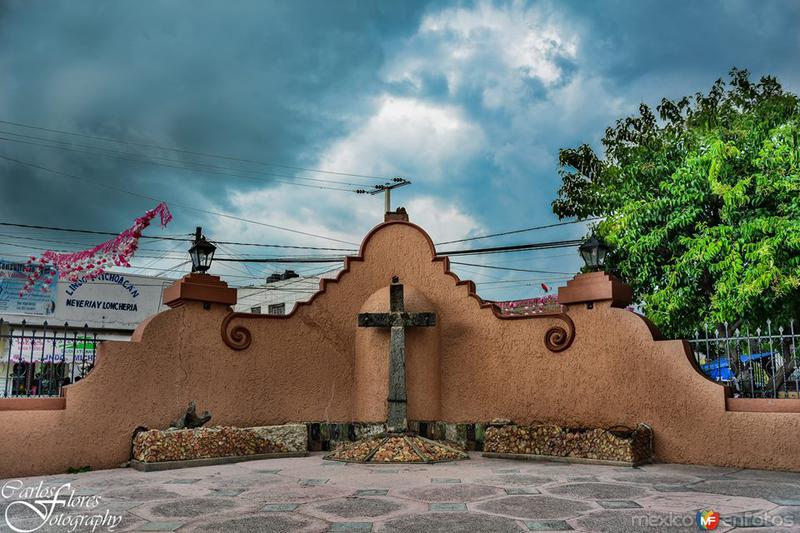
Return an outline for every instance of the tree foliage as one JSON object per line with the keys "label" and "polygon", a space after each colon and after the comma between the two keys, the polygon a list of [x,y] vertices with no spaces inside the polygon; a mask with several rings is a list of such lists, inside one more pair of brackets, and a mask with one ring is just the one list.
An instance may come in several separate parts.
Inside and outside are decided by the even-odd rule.
{"label": "tree foliage", "polygon": [[663,99],[654,111],[642,103],[638,115],[620,119],[604,133],[602,158],[588,144],[560,150],[559,161],[563,183],[552,209],[560,217],[606,217],[595,229],[611,250],[607,264],[633,287],[635,298],[643,304],[645,312],[667,335],[688,337],[705,324],[743,324],[799,318],[800,302],[800,104],[797,96],[784,90],[775,78],[767,76],[754,83],[746,70],[732,69],[728,84],[718,79],[709,92],[674,100]]}

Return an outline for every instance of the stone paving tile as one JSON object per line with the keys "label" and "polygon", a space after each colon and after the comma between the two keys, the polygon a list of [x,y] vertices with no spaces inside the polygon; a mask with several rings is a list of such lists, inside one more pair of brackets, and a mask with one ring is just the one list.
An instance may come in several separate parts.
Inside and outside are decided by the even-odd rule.
{"label": "stone paving tile", "polygon": [[682,474],[671,474],[666,472],[634,470],[630,472],[611,475],[606,477],[610,480],[628,483],[644,484],[653,485],[657,484],[662,485],[687,485],[704,481],[700,477]]}
{"label": "stone paving tile", "polygon": [[475,508],[485,512],[494,513],[506,516],[523,519],[562,519],[576,516],[593,508],[589,503],[585,502],[543,495],[514,495],[486,501],[476,504]]}
{"label": "stone paving tile", "polygon": [[449,511],[447,512],[458,511],[466,511],[467,509],[466,504],[462,503],[430,503],[429,506],[429,510],[434,512]]}
{"label": "stone paving tile", "polygon": [[439,532],[456,533],[519,533],[520,529],[515,521],[509,518],[485,515],[477,513],[456,513],[438,512],[403,516],[385,522],[381,530],[386,532],[421,533]]}
{"label": "stone paving tile", "polygon": [[296,510],[299,506],[298,504],[288,503],[282,504],[268,504],[264,506],[260,509],[260,512],[290,512]]}
{"label": "stone paving tile", "polygon": [[641,508],[642,506],[637,503],[633,501],[627,500],[601,500],[596,503],[602,507],[606,509],[626,509]]}
{"label": "stone paving tile", "polygon": [[768,499],[769,500],[792,500],[797,499],[800,492],[800,488],[792,484],[759,480],[733,479],[717,479],[713,480],[706,480],[688,487],[692,491],[726,495]]}
{"label": "stone paving tile", "polygon": [[766,470],[749,470],[740,470],[726,475],[727,478],[733,479],[764,480],[772,482],[782,482],[800,485],[800,472],[782,472]]}
{"label": "stone paving tile", "polygon": [[341,522],[339,523],[335,523],[330,526],[330,531],[371,531],[373,524],[370,522]]}
{"label": "stone paving tile", "polygon": [[454,484],[461,483],[461,479],[457,478],[431,478],[431,483],[438,484]]}
{"label": "stone paving tile", "polygon": [[149,522],[145,524],[136,528],[136,531],[175,531],[184,525],[180,522]]}
{"label": "stone paving tile", "polygon": [[691,492],[691,489],[685,486],[681,485],[661,485],[657,484],[652,486],[653,489],[660,492]]}
{"label": "stone paving tile", "polygon": [[[117,531],[137,530],[148,523],[181,522],[180,531],[234,532],[293,531],[327,531],[332,524],[369,523],[374,531],[445,531],[454,533],[519,531],[548,520],[586,531],[631,532],[698,531],[693,518],[698,509],[710,508],[722,514],[723,523],[717,531],[730,531],[733,527],[724,521],[727,516],[746,531],[796,531],[800,522],[800,485],[797,474],[685,465],[650,465],[640,468],[487,459],[473,452],[470,460],[455,464],[409,465],[391,468],[337,463],[333,469],[316,453],[306,458],[290,458],[172,471],[143,473],[124,468],[78,474],[68,481],[75,490],[100,495],[102,508],[125,516]],[[38,477],[46,486],[59,486],[66,476]],[[759,528],[758,515],[767,517],[776,527]],[[322,484],[301,484],[305,480],[327,480]],[[229,504],[233,507],[218,508],[209,502]],[[793,527],[778,528],[792,520]],[[41,533],[57,530],[42,528]],[[625,508],[636,504],[643,508]],[[5,506],[0,498],[0,512]]]}
{"label": "stone paving tile", "polygon": [[398,492],[402,496],[408,498],[431,503],[454,502],[468,502],[495,496],[503,495],[498,488],[479,485],[469,484],[457,484],[440,484],[416,487],[412,489],[408,489]]}
{"label": "stone paving tile", "polygon": [[800,506],[800,499],[786,498],[767,498],[770,502],[783,506]]}
{"label": "stone paving tile", "polygon": [[[650,464],[635,469],[644,472],[657,472],[666,473],[670,475],[688,475],[698,477],[705,479],[716,479],[725,477],[737,472],[741,471],[741,469],[735,468],[700,465],[668,464]],[[623,469],[623,471],[630,471],[630,469]]]}
{"label": "stone paving tile", "polygon": [[[585,530],[607,533],[696,533],[700,531],[695,522],[695,513],[679,514],[658,512],[651,510],[640,509],[631,511],[613,510],[600,511],[583,516],[577,520],[577,525]],[[715,531],[726,531],[718,527]]]}
{"label": "stone paving tile", "polygon": [[204,522],[191,527],[192,531],[212,533],[258,533],[266,531],[273,533],[293,533],[301,531],[305,533],[321,533],[328,530],[328,524],[320,520],[292,513],[261,513],[253,515],[229,517],[211,522]]}
{"label": "stone paving tile", "polygon": [[348,518],[367,517],[372,518],[384,516],[401,510],[406,506],[402,503],[387,499],[375,497],[369,498],[347,498],[330,501],[315,505],[314,509],[331,516],[339,518]]}
{"label": "stone paving tile", "polygon": [[295,482],[290,482],[279,484],[271,484],[266,486],[259,490],[251,490],[244,493],[239,498],[258,502],[262,504],[267,503],[304,503],[340,497],[346,497],[352,495],[354,489],[342,486],[320,485],[301,485]]}
{"label": "stone paving tile", "polygon": [[576,476],[574,477],[569,477],[568,476],[567,481],[572,482],[599,482],[600,480],[598,477],[594,476]]}
{"label": "stone paving tile", "polygon": [[356,491],[355,496],[384,496],[388,494],[388,489],[360,489]]}
{"label": "stone paving tile", "polygon": [[190,499],[180,499],[151,505],[136,509],[136,514],[149,519],[152,517],[171,518],[193,518],[210,515],[232,510],[238,507],[236,502],[230,500],[219,498],[192,498]]}
{"label": "stone paving tile", "polygon": [[142,485],[138,486],[122,487],[106,491],[100,496],[111,498],[140,501],[163,500],[177,498],[183,496],[179,492],[165,489],[157,485]]}
{"label": "stone paving tile", "polygon": [[554,478],[527,474],[512,473],[483,478],[476,480],[477,483],[495,486],[503,487],[511,485],[519,485],[523,486],[536,485],[540,485],[552,482]]}
{"label": "stone paving tile", "polygon": [[741,497],[734,497],[715,494],[687,492],[689,493],[674,493],[660,494],[636,500],[643,508],[676,513],[691,513],[701,509],[710,508],[722,514],[733,513],[744,511],[761,511],[773,508],[774,504],[762,499]]}
{"label": "stone paving tile", "polygon": [[235,497],[241,495],[246,490],[242,489],[212,489],[209,494],[210,496],[229,497]]}
{"label": "stone paving tile", "polygon": [[515,488],[507,488],[503,490],[509,495],[532,494],[539,494],[541,493],[538,489],[530,487],[519,487]]}
{"label": "stone paving tile", "polygon": [[574,530],[566,521],[560,520],[533,520],[531,521],[525,521],[524,523],[527,529],[531,531],[563,531]]}
{"label": "stone paving tile", "polygon": [[631,499],[646,495],[646,491],[643,487],[630,485],[605,483],[571,483],[548,488],[549,493],[585,499],[597,500],[604,499]]}

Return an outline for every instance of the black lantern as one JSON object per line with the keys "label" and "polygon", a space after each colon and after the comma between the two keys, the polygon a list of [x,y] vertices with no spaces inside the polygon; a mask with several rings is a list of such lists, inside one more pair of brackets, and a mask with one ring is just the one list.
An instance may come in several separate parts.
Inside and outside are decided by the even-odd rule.
{"label": "black lantern", "polygon": [[202,227],[196,227],[195,240],[189,251],[192,263],[192,272],[197,272],[204,273],[210,269],[216,247],[205,239],[202,235]]}
{"label": "black lantern", "polygon": [[604,244],[597,239],[595,235],[592,235],[591,238],[583,242],[579,248],[579,252],[586,265],[587,268],[592,271],[597,271],[602,270],[608,249]]}

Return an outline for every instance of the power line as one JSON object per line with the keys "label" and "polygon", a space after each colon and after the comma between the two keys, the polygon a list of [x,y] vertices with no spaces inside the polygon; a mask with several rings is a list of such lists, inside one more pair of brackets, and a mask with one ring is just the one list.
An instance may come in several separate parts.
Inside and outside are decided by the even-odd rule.
{"label": "power line", "polygon": [[[117,156],[95,151],[79,150],[65,146],[56,146],[9,138],[0,136],[0,141],[14,142],[51,149],[55,149],[78,153],[93,155],[98,155],[124,161],[150,164],[163,167],[202,173],[213,175],[239,178],[268,183],[282,183],[296,186],[326,190],[331,190],[349,192],[357,192],[355,189],[306,184],[283,180],[278,178],[283,177],[317,182],[350,185],[358,188],[364,184],[353,184],[329,180],[306,178],[296,176],[272,175],[266,174],[266,176],[276,176],[272,179],[267,179],[255,176],[224,172],[216,172],[199,168],[194,168],[183,165],[173,165],[151,160],[160,159],[168,161],[179,162],[175,160],[153,156],[149,158],[126,152],[116,152],[135,156],[129,157]],[[225,169],[227,167],[217,167],[195,162],[189,162],[194,165]],[[239,171],[238,169],[229,169]]]}
{"label": "power line", "polygon": [[474,249],[439,251],[437,255],[457,256],[460,255],[478,255],[494,253],[516,252],[519,251],[561,248],[579,246],[583,241],[579,239],[573,240],[566,240],[545,242],[493,247],[478,249]]}
{"label": "power line", "polygon": [[97,140],[122,144],[170,151],[187,154],[226,160],[250,163],[265,166],[269,166],[318,173],[347,176],[371,179],[386,180],[387,177],[332,171],[279,164],[237,157],[183,149],[154,144],[129,141],[107,137],[97,136],[49,128],[4,120],[0,120],[0,123],[30,129]]}
{"label": "power line", "polygon": [[[173,202],[166,202],[170,206],[230,219],[294,233],[323,239],[357,246],[355,243],[292,229],[235,216],[185,205]],[[60,171],[36,164],[19,160],[0,154],[0,159],[35,168],[81,181],[85,181],[93,183],[105,188],[128,194],[135,197],[146,199],[151,201],[160,202],[164,200],[118,187],[106,184],[102,182]]]}
{"label": "power line", "polygon": [[561,226],[597,220],[604,217],[594,217],[585,219],[573,221],[562,222],[520,229],[474,237],[436,243],[436,245],[440,245],[457,243],[477,240],[500,236],[515,234]]}
{"label": "power line", "polygon": [[[88,230],[25,224],[4,222],[0,222],[0,226],[4,226],[43,230],[65,232],[114,236],[118,236],[118,233]],[[306,249],[315,250],[338,251],[358,251],[355,249],[333,248],[304,246],[255,243],[249,243],[213,240],[212,242],[220,244],[274,248]],[[168,236],[153,236],[141,235],[140,239],[169,240],[176,241],[193,242],[193,238]],[[44,241],[44,239],[37,239]]]}
{"label": "power line", "polygon": [[[579,245],[582,240],[569,240],[565,241],[553,241],[477,249],[443,251],[436,254],[445,256],[472,255],[481,255],[513,252],[527,250],[535,250],[570,247]],[[232,257],[216,257],[215,261],[225,262],[254,263],[334,263],[343,261],[345,256],[336,256],[268,257],[248,258],[231,252]],[[481,268],[502,268],[500,267],[489,267],[485,265],[459,262],[452,261],[451,264],[456,264]],[[508,267],[501,267],[507,270],[516,270],[525,272],[548,273],[548,271],[521,269],[515,269]],[[61,231],[74,231],[79,232],[85,230],[75,230],[63,228],[52,228]],[[47,242],[51,241],[46,239],[37,239],[26,237],[15,237],[30,240],[41,240]],[[12,246],[26,247],[22,245],[7,243]],[[549,272],[560,274],[571,274],[564,272]],[[26,246],[32,249],[38,249],[34,246]],[[12,225],[9,223],[0,223],[4,225]],[[159,252],[165,252],[162,250],[152,250]],[[184,239],[171,239],[175,241]],[[94,233],[104,233],[102,232],[90,232]]]}
{"label": "power line", "polygon": [[[281,178],[297,179],[315,182],[340,184],[361,187],[365,184],[318,178],[311,178],[294,175],[277,174],[273,172],[266,174],[259,170],[215,165],[193,160],[172,159],[153,155],[109,149],[97,146],[77,144],[71,142],[48,138],[35,136],[0,130],[0,134],[34,140],[56,143],[64,146],[55,146],[33,143],[29,144],[57,149],[63,149],[86,153],[72,148],[74,147],[90,149],[93,155],[114,154],[131,156],[146,160],[157,160],[175,163],[186,163],[215,170],[231,170],[237,172],[247,172]],[[14,142],[23,142],[16,139],[2,139]]]}
{"label": "power line", "polygon": [[[437,252],[437,255],[442,256],[483,255],[488,254],[514,252],[526,250],[534,250],[572,247],[580,245],[583,241],[579,239],[574,240],[566,240],[534,243],[477,249],[455,250]],[[345,257],[333,257],[318,256],[314,257],[283,257],[261,258],[247,258],[239,259],[237,261],[253,263],[314,263],[337,262],[343,261]],[[236,259],[228,258],[221,258],[222,261],[236,261]],[[457,264],[471,265],[467,263],[452,263]],[[484,266],[475,264],[471,266]]]}
{"label": "power line", "polygon": [[558,271],[534,270],[530,269],[521,269],[508,267],[504,267],[491,265],[485,265],[468,263],[464,263],[453,261],[451,261],[450,264],[469,266],[491,269],[503,270],[508,271],[513,271],[534,273],[555,274],[571,275],[575,273],[573,273]]}
{"label": "power line", "polygon": [[[84,243],[52,239],[45,239],[2,233],[0,233],[0,237],[17,240],[21,240],[32,241],[40,243],[57,243],[63,245],[85,246],[92,247],[94,243]],[[175,248],[182,243],[179,242],[174,248],[165,250],[152,248],[140,247],[139,246],[138,251],[153,252],[164,252],[175,251]],[[31,248],[35,248],[32,245]]]}

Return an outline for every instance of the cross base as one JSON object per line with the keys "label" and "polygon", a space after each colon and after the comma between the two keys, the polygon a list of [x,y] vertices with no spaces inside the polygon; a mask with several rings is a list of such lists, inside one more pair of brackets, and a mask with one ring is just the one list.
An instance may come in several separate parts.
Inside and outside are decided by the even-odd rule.
{"label": "cross base", "polygon": [[467,453],[442,442],[429,439],[407,432],[390,432],[379,436],[366,438],[353,442],[346,442],[341,444],[331,453],[325,456],[324,459],[345,462],[377,464],[411,464],[447,462],[468,459]]}

